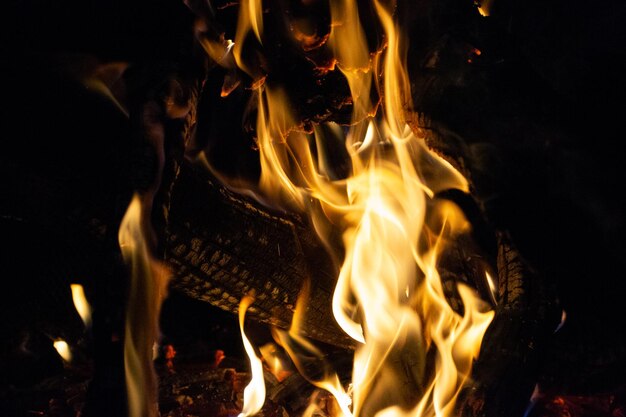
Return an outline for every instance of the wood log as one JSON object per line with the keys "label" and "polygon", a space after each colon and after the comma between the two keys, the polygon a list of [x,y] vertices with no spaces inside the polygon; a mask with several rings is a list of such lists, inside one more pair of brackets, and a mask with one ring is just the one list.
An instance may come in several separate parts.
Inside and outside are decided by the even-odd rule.
{"label": "wood log", "polygon": [[[298,294],[305,279],[310,279],[314,289],[305,327],[307,336],[346,347],[351,344],[337,326],[329,309],[335,274],[333,264],[310,228],[297,216],[284,213],[273,213],[250,200],[234,194],[188,164],[184,164],[171,194],[165,258],[171,264],[174,277],[172,288],[234,313],[238,310],[240,297],[255,289],[257,301],[250,310],[250,317],[284,328],[289,326]],[[91,207],[88,202],[71,199],[72,187],[62,182],[55,182],[25,171],[24,167],[3,163],[3,175],[14,180],[2,182],[2,215],[40,226],[44,237],[50,233],[73,244],[77,248],[96,245],[101,253],[116,254],[116,249],[107,237],[109,233],[115,233],[115,222],[107,222],[102,206]],[[74,265],[89,262],[100,264],[97,259],[72,259],[72,253],[62,253],[59,262]],[[39,196],[35,202],[32,198],[33,194]]]}
{"label": "wood log", "polygon": [[[474,374],[482,392],[469,397],[466,415],[522,415],[535,384],[564,392],[595,392],[615,389],[625,382],[615,374],[624,368],[624,332],[615,328],[620,296],[610,290],[618,285],[615,271],[624,271],[623,258],[614,255],[623,248],[623,221],[614,213],[623,212],[623,198],[611,191],[617,165],[612,160],[622,154],[620,145],[604,157],[601,142],[619,131],[614,119],[606,120],[615,110],[602,105],[589,111],[605,122],[593,130],[600,143],[589,143],[588,135],[572,128],[588,106],[577,107],[587,100],[597,103],[598,92],[591,88],[568,93],[568,98],[554,92],[571,88],[571,72],[563,85],[544,70],[551,65],[565,72],[566,67],[530,48],[521,53],[509,36],[514,35],[524,43],[532,41],[544,48],[554,48],[563,35],[548,37],[535,31],[524,11],[503,2],[502,16],[482,20],[467,16],[456,20],[444,15],[429,22],[435,28],[450,28],[431,39],[431,49],[417,49],[411,76],[414,85],[415,127],[425,134],[429,145],[452,163],[470,180],[472,192],[486,220],[499,234],[498,273],[502,287],[494,321],[487,332]],[[588,17],[559,3],[549,9],[543,20],[557,22],[577,20],[586,23],[609,18],[610,7]],[[599,91],[605,91],[614,80],[617,68],[607,68],[581,55],[575,59],[586,62],[591,73],[600,77]],[[564,326],[554,334],[561,308],[567,312]],[[554,85],[550,86],[535,70],[539,67]],[[603,283],[591,286],[590,276],[596,276]],[[611,370],[600,357],[606,357],[618,371]],[[595,365],[586,365],[586,357],[595,357]],[[580,47],[589,48],[589,39],[584,39]],[[559,372],[568,375],[567,380],[556,377]],[[508,24],[516,19],[512,34]],[[580,83],[590,75],[578,75]],[[593,261],[602,258],[601,266]],[[451,108],[463,109],[450,113]]]}
{"label": "wood log", "polygon": [[329,256],[325,252],[311,228],[295,214],[273,212],[249,199],[236,194],[216,182],[210,176],[187,164],[183,164],[180,174],[173,188],[168,229],[166,258],[173,267],[175,276],[172,287],[198,299],[206,301],[225,310],[236,313],[241,298],[253,290],[257,300],[249,310],[250,317],[286,329],[290,324],[297,297],[304,281],[310,278],[312,285],[312,298],[309,303],[304,328],[306,336],[341,346],[351,346],[351,342],[334,321],[330,308],[336,273]]}
{"label": "wood log", "polygon": [[[410,51],[415,110],[420,113],[416,127],[427,132],[431,146],[445,154],[471,180],[473,195],[490,225],[507,237],[498,256],[502,304],[486,345],[496,351],[492,359],[477,364],[488,380],[499,381],[510,365],[514,370],[505,386],[521,380],[519,397],[510,400],[520,408],[534,377],[523,374],[527,359],[534,364],[553,357],[554,363],[540,371],[545,382],[565,387],[564,379],[601,380],[613,369],[623,369],[624,333],[619,331],[621,294],[616,290],[624,268],[624,199],[618,191],[623,147],[611,141],[621,133],[616,110],[604,103],[604,94],[617,95],[613,85],[621,76],[620,68],[604,56],[598,63],[581,52],[590,73],[568,79],[567,97],[574,95],[575,107],[552,93],[559,90],[559,77],[552,74],[552,85],[547,85],[525,58],[534,50],[526,44],[524,55],[510,41],[501,23],[520,17],[511,6],[496,20],[481,19],[469,3],[459,7],[450,2],[400,3],[416,46]],[[67,238],[81,256],[67,256],[67,262],[84,265],[97,259],[115,260],[114,238],[117,224],[131,190],[126,135],[127,121],[94,95],[50,71],[41,76],[41,68],[49,68],[45,53],[35,62],[27,61],[27,72],[17,64],[9,65],[8,79],[20,81],[8,86],[11,109],[6,124],[17,126],[13,135],[26,141],[9,141],[2,165],[1,214],[10,219],[26,219],[49,235]],[[165,249],[177,275],[181,290],[232,311],[244,288],[261,287],[265,296],[254,317],[285,327],[301,281],[313,273],[313,281],[328,298],[333,269],[313,237],[307,235],[305,222],[295,216],[269,211],[233,194],[185,164],[171,191],[171,214]],[[272,42],[268,81],[291,87],[303,121],[345,120],[350,105],[345,101],[346,85],[336,71],[322,77],[302,49],[291,43]],[[535,352],[544,349],[539,341],[556,320],[544,308],[553,306],[544,286],[556,285],[556,292],[569,314],[570,337],[549,337],[549,355],[536,359]],[[601,366],[591,360],[578,372],[566,372],[562,368],[581,363],[579,357],[605,355],[594,347],[606,342],[615,348]],[[320,337],[343,345],[327,311],[314,308],[325,321]],[[85,160],[84,143],[86,135],[105,152],[93,160]],[[535,18],[515,22],[513,34],[523,41]],[[273,40],[287,38],[288,28],[284,23],[267,35]],[[322,9],[315,18],[322,35],[329,25]],[[534,38],[532,44],[557,43],[563,36]],[[272,239],[292,242],[280,257]],[[593,17],[608,22],[609,9],[596,8]],[[544,73],[555,61],[535,55]],[[52,126],[62,141],[49,141],[46,126]],[[484,401],[501,394],[493,386],[485,389]],[[553,6],[541,21],[560,20]],[[601,276],[603,285],[589,285],[589,277]],[[124,53],[134,59],[143,42],[133,42],[135,53]],[[611,328],[580,338],[590,328]],[[604,42],[585,42],[585,53]],[[225,7],[219,13],[236,15],[236,7]],[[371,31],[373,51],[379,46],[375,30]],[[195,208],[196,190],[206,198]],[[610,378],[610,386],[624,381],[619,375]],[[35,45],[41,38],[30,35],[27,46]],[[225,236],[237,236],[243,250]],[[572,134],[585,119],[583,134]],[[584,94],[577,95],[577,84],[585,84]],[[320,259],[320,265],[311,265],[305,259]],[[555,72],[571,74],[565,65]],[[97,114],[104,108],[106,123]],[[84,270],[97,274],[98,266]],[[306,7],[293,15],[306,15]],[[234,18],[226,28],[233,32]],[[156,51],[152,42],[147,55]],[[580,342],[585,349],[571,348]],[[279,12],[272,17],[282,22]],[[40,123],[31,123],[34,114]]]}

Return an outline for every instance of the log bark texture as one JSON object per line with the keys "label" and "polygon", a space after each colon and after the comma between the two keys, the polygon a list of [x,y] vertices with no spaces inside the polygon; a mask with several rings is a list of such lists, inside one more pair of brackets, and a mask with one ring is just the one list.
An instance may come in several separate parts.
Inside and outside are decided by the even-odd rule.
{"label": "log bark texture", "polygon": [[242,296],[254,291],[256,300],[249,310],[250,317],[283,328],[289,327],[297,298],[305,280],[310,280],[312,285],[311,298],[306,315],[304,330],[308,337],[343,346],[352,345],[334,321],[330,307],[336,272],[330,258],[325,252],[311,228],[295,214],[272,212],[249,199],[232,192],[189,164],[184,164],[172,190],[168,229],[166,259],[172,265],[175,277],[171,287],[235,314]]}

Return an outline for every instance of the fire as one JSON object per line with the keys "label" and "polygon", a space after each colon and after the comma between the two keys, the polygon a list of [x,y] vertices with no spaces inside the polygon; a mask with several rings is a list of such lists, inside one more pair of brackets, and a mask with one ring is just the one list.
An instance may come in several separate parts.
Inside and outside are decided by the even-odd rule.
{"label": "fire", "polygon": [[[347,416],[352,415],[349,408],[352,403],[352,399],[344,389],[337,374],[332,370],[330,365],[325,360],[322,352],[311,343],[300,335],[300,328],[302,324],[310,289],[310,282],[306,281],[298,298],[294,315],[291,326],[288,332],[274,328],[273,335],[275,339],[286,351],[293,361],[300,374],[308,380],[311,384],[332,394],[336,400],[338,407],[343,415]],[[307,364],[312,362],[316,369],[322,369],[322,378],[317,380],[308,375],[307,370]]]}
{"label": "fire", "polygon": [[284,362],[275,344],[271,343],[267,343],[259,348],[262,357],[268,369],[274,376],[278,382],[281,382],[291,375],[291,372],[285,368]]}
{"label": "fire", "polygon": [[249,306],[254,302],[254,298],[248,295],[241,300],[239,308],[239,322],[241,334],[245,350],[249,358],[252,376],[251,380],[244,390],[244,402],[243,409],[239,417],[245,417],[253,415],[260,411],[265,401],[265,386],[262,362],[256,354],[253,346],[245,334],[244,329],[244,324],[245,314]]}
{"label": "fire", "polygon": [[157,401],[157,381],[153,366],[153,348],[158,339],[159,331],[158,323],[161,304],[166,292],[169,275],[165,267],[153,258],[147,238],[146,222],[143,216],[145,203],[137,193],[129,205],[120,226],[118,238],[123,257],[131,269],[124,344],[124,356],[129,412],[129,417],[154,417],[158,416]]}
{"label": "fire", "polygon": [[69,345],[63,340],[59,339],[59,340],[54,341],[53,345],[56,350],[63,360],[67,362],[71,362],[72,358],[72,354]]}
{"label": "fire", "polygon": [[482,0],[478,2],[478,10],[481,15],[485,17],[489,16],[493,7],[494,0]]}
{"label": "fire", "polygon": [[491,297],[494,304],[497,304],[497,289],[494,280],[491,275],[487,270],[485,274],[489,288]]}
{"label": "fire", "polygon": [[86,327],[89,327],[91,323],[91,307],[87,300],[85,295],[83,286],[79,284],[70,284],[74,306]]}
{"label": "fire", "polygon": [[[353,106],[352,124],[344,137],[352,168],[348,178],[338,180],[329,178],[323,152],[324,137],[318,128],[312,135],[298,130],[286,93],[276,86],[258,85],[256,89],[258,101],[257,137],[260,153],[262,172],[259,186],[266,196],[306,211],[322,240],[343,260],[332,301],[333,313],[341,328],[357,342],[352,377],[352,399],[347,395],[336,374],[328,370],[323,381],[310,381],[333,394],[339,405],[337,413],[344,416],[372,415],[385,416],[452,416],[459,393],[469,377],[484,333],[494,315],[469,287],[459,286],[458,290],[464,305],[462,315],[452,309],[446,300],[437,268],[439,257],[446,243],[469,226],[461,211],[452,204],[432,204],[437,192],[449,189],[468,191],[467,180],[449,164],[426,148],[424,142],[407,124],[406,111],[412,108],[410,85],[405,63],[407,46],[389,8],[376,0],[371,1],[385,33],[386,47],[382,55],[370,55],[359,18],[357,2],[353,0],[330,1],[332,29],[327,43],[350,87]],[[299,371],[303,373],[302,358],[306,357],[323,362],[318,349],[298,335],[299,317],[306,309],[300,301],[290,332],[275,330],[275,337],[291,356]],[[262,25],[250,19],[252,0],[242,5],[235,49],[250,30],[262,41]],[[328,238],[331,228],[339,228],[343,237],[343,248],[334,248]],[[382,103],[371,103],[371,88],[378,88]],[[343,130],[332,125],[330,131],[343,136]],[[241,57],[241,43],[237,55]]]}

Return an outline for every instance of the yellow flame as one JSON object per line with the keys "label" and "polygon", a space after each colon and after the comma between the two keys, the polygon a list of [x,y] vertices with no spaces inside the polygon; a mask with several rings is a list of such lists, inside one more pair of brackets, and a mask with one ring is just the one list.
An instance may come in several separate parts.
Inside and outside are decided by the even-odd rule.
{"label": "yellow flame", "polygon": [[479,13],[484,17],[486,17],[490,15],[492,7],[493,7],[494,0],[482,0],[480,1],[480,5],[478,8]]}
{"label": "yellow flame", "polygon": [[[460,314],[452,309],[446,299],[437,269],[439,256],[449,241],[470,226],[459,208],[452,204],[433,204],[433,196],[440,191],[458,189],[468,193],[469,186],[465,178],[447,162],[427,149],[425,141],[408,126],[406,112],[412,109],[410,85],[405,63],[407,47],[391,12],[382,2],[371,0],[385,33],[386,49],[383,55],[371,58],[360,22],[356,0],[338,0],[330,3],[332,28],[328,43],[350,87],[353,105],[352,123],[347,133],[331,127],[337,135],[343,135],[352,170],[347,179],[334,180],[329,177],[323,149],[324,137],[320,128],[311,135],[297,130],[286,94],[277,87],[259,85],[257,131],[262,171],[259,187],[268,197],[307,211],[320,238],[331,247],[329,236],[337,227],[342,233],[342,245],[335,254],[342,262],[332,302],[334,316],[341,328],[359,344],[355,353],[352,380],[352,400],[317,348],[301,336],[300,328],[309,291],[308,284],[303,287],[289,332],[274,329],[274,338],[289,354],[299,371],[315,385],[333,394],[339,406],[338,413],[344,416],[452,416],[458,395],[469,377],[485,331],[494,315],[469,287],[459,286],[464,312]],[[321,364],[324,377],[318,381],[306,375],[306,360]],[[370,102],[371,87],[377,87],[383,100],[380,109]]]}
{"label": "yellow flame", "polygon": [[261,34],[263,30],[262,0],[241,0],[239,7],[239,13],[234,45],[233,54],[237,65],[251,75],[255,76],[250,68],[243,62],[242,51],[246,38],[250,31],[254,33],[258,41],[261,42]]}
{"label": "yellow flame", "polygon": [[[351,93],[353,101],[353,123],[363,122],[367,115],[373,111],[370,96],[370,92],[372,83],[371,58],[365,38],[365,34],[360,22],[357,2],[350,0],[337,0],[330,2],[330,10],[332,22],[328,44],[331,48],[337,61],[337,66],[346,77]],[[359,130],[364,129],[364,125],[360,124]]]}
{"label": "yellow flame", "polygon": [[258,348],[264,361],[269,370],[275,377],[278,382],[281,382],[288,377],[292,373],[286,369],[283,359],[277,347],[274,343],[268,343]]}
{"label": "yellow flame", "polygon": [[[304,314],[306,310],[306,305],[310,292],[310,281],[306,280],[304,284],[297,301],[294,315],[290,328],[288,332],[275,328],[271,329],[276,340],[286,351],[293,361],[300,374],[316,387],[327,391],[333,395],[336,400],[343,416],[352,416],[351,412],[349,408],[352,402],[350,397],[345,391],[338,376],[331,368],[325,359],[323,353],[316,347],[302,336],[300,330],[304,320]],[[322,369],[322,379],[315,379],[308,375],[306,363],[315,363],[315,369]]]}
{"label": "yellow flame", "polygon": [[257,414],[261,409],[264,403],[266,393],[262,362],[256,354],[254,348],[244,332],[244,324],[245,314],[249,306],[254,302],[254,298],[248,295],[242,298],[239,308],[239,322],[242,339],[245,350],[249,358],[252,376],[251,380],[244,390],[244,403],[242,412],[239,415],[239,417],[245,417]]}
{"label": "yellow flame", "polygon": [[70,284],[74,306],[86,327],[89,327],[91,323],[91,307],[87,300],[85,295],[83,286],[79,284]]}
{"label": "yellow flame", "polygon": [[135,194],[121,222],[118,237],[123,256],[131,271],[124,343],[124,354],[129,413],[130,417],[158,417],[157,396],[157,381],[152,362],[154,345],[157,341],[159,334],[158,323],[161,305],[166,293],[169,274],[166,268],[152,257],[147,238],[147,221],[144,217],[144,203],[139,195]]}
{"label": "yellow flame", "polygon": [[64,361],[69,362],[71,362],[72,358],[71,350],[70,349],[69,345],[63,340],[59,339],[59,340],[54,341],[53,345],[56,350],[61,357],[62,357]]}
{"label": "yellow flame", "polygon": [[208,55],[219,65],[225,68],[230,68],[235,64],[231,62],[230,55],[233,48],[234,44],[231,40],[226,39],[221,42],[216,41],[205,37],[198,37],[198,41]]}

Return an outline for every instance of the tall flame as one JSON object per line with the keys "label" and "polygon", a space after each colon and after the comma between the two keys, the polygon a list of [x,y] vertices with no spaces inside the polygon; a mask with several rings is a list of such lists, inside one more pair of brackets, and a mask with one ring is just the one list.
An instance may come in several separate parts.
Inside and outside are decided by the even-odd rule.
{"label": "tall flame", "polygon": [[159,331],[158,323],[161,304],[166,292],[169,275],[167,269],[152,257],[147,238],[146,221],[143,217],[144,209],[141,197],[135,194],[129,205],[120,225],[118,237],[123,256],[131,271],[124,343],[124,354],[129,413],[130,417],[158,417],[157,396],[157,381],[152,362],[154,344],[158,341]]}
{"label": "tall flame", "polygon": [[[262,0],[242,0],[240,4],[237,28],[233,50],[233,55],[238,66],[251,74],[252,70],[244,62],[242,55],[243,46],[250,31],[254,33],[257,40],[261,43],[261,36],[263,28],[262,9]],[[256,75],[250,74],[254,76],[258,76],[258,74]]]}
{"label": "tall flame", "polygon": [[[329,230],[339,228],[344,246],[336,252],[343,260],[332,301],[333,313],[341,328],[359,344],[354,355],[351,402],[334,372],[327,371],[323,380],[309,380],[315,385],[332,393],[339,404],[338,414],[345,416],[373,415],[382,416],[452,416],[458,395],[469,377],[484,333],[494,315],[469,287],[459,286],[458,291],[464,305],[462,315],[454,311],[446,300],[437,267],[439,256],[447,243],[468,226],[459,208],[451,204],[432,204],[434,194],[447,189],[468,190],[468,182],[451,165],[427,149],[423,140],[407,126],[405,110],[412,108],[410,85],[405,63],[407,46],[387,6],[376,0],[371,0],[385,32],[386,48],[383,56],[372,57],[369,53],[355,0],[330,1],[332,28],[328,43],[350,87],[353,106],[352,123],[344,138],[352,169],[351,176],[335,181],[324,174],[330,171],[323,158],[324,137],[320,128],[312,135],[296,130],[287,95],[277,87],[257,86],[258,108],[257,133],[262,169],[260,187],[266,195],[307,211],[321,239],[328,243]],[[302,358],[307,357],[322,362],[321,352],[299,335],[299,324],[305,309],[303,302],[299,302],[291,329],[287,332],[276,330],[275,337],[290,355],[299,371],[306,376]],[[372,86],[378,88],[383,101],[380,109],[370,101]],[[342,135],[342,130],[331,126],[330,130]],[[240,17],[250,12],[243,8]]]}
{"label": "tall flame", "polygon": [[248,295],[242,298],[239,308],[239,322],[241,334],[245,350],[250,360],[251,372],[252,376],[251,380],[244,390],[244,401],[242,413],[239,414],[239,417],[246,417],[254,415],[260,411],[264,403],[266,391],[265,386],[262,362],[256,354],[254,348],[244,332],[244,324],[245,314],[248,308],[255,300],[252,296]]}

